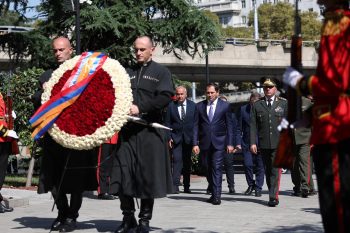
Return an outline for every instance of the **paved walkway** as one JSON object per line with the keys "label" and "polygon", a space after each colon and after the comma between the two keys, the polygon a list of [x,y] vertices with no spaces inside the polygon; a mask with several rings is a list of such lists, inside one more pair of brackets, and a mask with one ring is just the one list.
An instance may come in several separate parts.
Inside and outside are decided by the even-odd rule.
{"label": "paved walkway", "polygon": [[[228,190],[225,180],[223,184],[222,204],[218,207],[205,202],[209,196],[205,194],[207,184],[204,178],[194,178],[191,187],[193,194],[178,194],[170,195],[166,198],[156,199],[153,218],[151,222],[152,232],[159,233],[195,232],[204,233],[273,233],[281,232],[286,233],[298,232],[303,233],[323,232],[319,210],[317,195],[307,198],[291,197],[292,187],[290,174],[283,174],[281,182],[280,203],[279,207],[271,208],[266,205],[268,198],[266,185],[264,186],[262,197],[246,196],[242,194],[247,187],[243,173],[235,176],[237,194],[233,195],[226,194]],[[15,207],[14,212],[0,214],[0,233],[32,233],[49,232],[50,225],[57,215],[57,210],[51,211],[53,201],[48,193],[39,195],[32,191],[13,189],[3,189],[2,194],[6,197],[11,197],[18,200],[29,200],[29,204],[21,207]],[[113,232],[121,222],[122,216],[119,207],[119,200],[99,200],[93,195],[88,195],[84,199],[78,220],[78,229],[74,232]]]}

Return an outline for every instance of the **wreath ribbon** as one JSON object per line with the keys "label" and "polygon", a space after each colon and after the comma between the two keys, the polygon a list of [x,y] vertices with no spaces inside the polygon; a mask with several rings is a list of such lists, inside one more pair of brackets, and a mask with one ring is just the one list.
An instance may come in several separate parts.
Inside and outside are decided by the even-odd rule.
{"label": "wreath ribbon", "polygon": [[50,127],[52,126],[59,116],[62,111],[74,103],[85,89],[89,83],[94,77],[98,70],[101,69],[107,57],[105,54],[98,52],[84,52],[81,56],[77,63],[74,67],[71,75],[59,93],[54,96],[40,107],[31,118],[29,121],[31,125],[35,129],[32,134],[33,140],[38,140],[41,136],[45,134]]}

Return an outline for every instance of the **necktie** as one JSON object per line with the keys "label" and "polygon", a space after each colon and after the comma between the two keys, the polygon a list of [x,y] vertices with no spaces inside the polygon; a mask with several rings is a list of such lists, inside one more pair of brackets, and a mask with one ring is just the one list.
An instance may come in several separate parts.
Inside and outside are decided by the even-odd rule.
{"label": "necktie", "polygon": [[184,106],[185,105],[181,104],[181,120],[184,120],[185,116],[186,116]]}
{"label": "necktie", "polygon": [[210,123],[212,121],[214,113],[213,106],[213,102],[210,102],[210,106],[208,116]]}
{"label": "necktie", "polygon": [[270,110],[272,105],[271,104],[272,100],[270,99],[268,99],[268,107]]}

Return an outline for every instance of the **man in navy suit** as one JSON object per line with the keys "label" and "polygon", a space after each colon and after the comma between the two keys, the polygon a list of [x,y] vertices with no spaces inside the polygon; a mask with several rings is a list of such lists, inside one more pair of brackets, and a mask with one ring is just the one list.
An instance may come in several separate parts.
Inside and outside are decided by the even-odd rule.
{"label": "man in navy suit", "polygon": [[[252,105],[256,101],[261,97],[259,93],[255,92],[250,95],[250,103],[245,105],[241,106],[239,115],[238,120],[238,124],[241,134],[241,144],[236,147],[241,147],[244,158],[244,164],[246,180],[248,185],[248,189],[243,193],[246,195],[251,195],[255,190],[255,196],[260,197],[261,195],[262,187],[264,183],[264,166],[262,157],[260,153],[254,154],[250,153],[250,114]],[[255,172],[255,181],[254,178],[254,170]]]}
{"label": "man in navy suit", "polygon": [[231,109],[229,103],[226,102],[218,98],[219,94],[219,87],[215,84],[211,83],[207,85],[206,90],[207,100],[199,102],[196,106],[193,134],[193,152],[197,155],[201,151],[203,165],[207,168],[207,178],[212,196],[206,201],[215,205],[221,205],[222,177],[222,170],[225,153],[233,153],[234,149],[233,144],[233,123]]}
{"label": "man in navy suit", "polygon": [[169,131],[169,146],[172,150],[172,158],[173,183],[175,187],[175,193],[179,193],[179,187],[180,183],[181,171],[183,173],[183,177],[184,193],[191,193],[190,186],[191,164],[192,166],[191,158],[192,148],[193,128],[195,109],[196,104],[192,101],[187,99],[187,89],[183,86],[178,86],[176,89],[176,102],[171,102],[168,106],[167,113],[165,119],[165,125],[173,129],[172,131]]}

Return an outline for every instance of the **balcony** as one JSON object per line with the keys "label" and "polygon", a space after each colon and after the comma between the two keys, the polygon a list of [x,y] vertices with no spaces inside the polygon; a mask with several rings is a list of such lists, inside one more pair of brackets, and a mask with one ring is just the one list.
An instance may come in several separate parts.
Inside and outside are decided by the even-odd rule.
{"label": "balcony", "polygon": [[212,2],[200,3],[196,5],[197,7],[201,9],[208,10],[214,13],[240,13],[240,12],[242,8],[240,2],[233,2],[229,1],[231,2]]}

